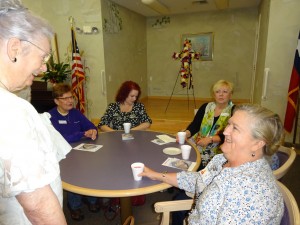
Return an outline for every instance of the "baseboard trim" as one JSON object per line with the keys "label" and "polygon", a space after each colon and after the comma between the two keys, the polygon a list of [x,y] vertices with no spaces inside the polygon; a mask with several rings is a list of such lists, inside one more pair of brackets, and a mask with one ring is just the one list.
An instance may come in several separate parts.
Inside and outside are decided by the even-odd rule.
{"label": "baseboard trim", "polygon": [[[167,96],[148,96],[146,97],[141,98],[141,101],[144,101],[148,99],[151,100],[168,100],[171,98]],[[250,103],[250,99],[232,99],[233,103],[237,104],[244,103]],[[212,98],[195,98],[195,101],[205,102],[209,102],[215,100]],[[172,100],[176,100],[185,101],[188,99],[185,97],[172,96]],[[193,98],[190,97],[189,100],[192,101],[193,101]]]}

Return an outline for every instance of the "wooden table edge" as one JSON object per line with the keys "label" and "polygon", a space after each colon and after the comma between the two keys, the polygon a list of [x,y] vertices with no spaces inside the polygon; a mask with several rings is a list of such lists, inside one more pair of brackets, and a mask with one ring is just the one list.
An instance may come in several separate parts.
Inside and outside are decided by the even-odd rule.
{"label": "wooden table edge", "polygon": [[[171,187],[171,185],[164,183],[153,185],[149,187],[138,188],[134,189],[122,190],[100,190],[94,189],[84,188],[67,183],[62,181],[62,185],[64,190],[79,194],[97,197],[127,197],[141,195],[148,194],[160,191]],[[144,178],[142,179],[146,179],[148,178]]]}

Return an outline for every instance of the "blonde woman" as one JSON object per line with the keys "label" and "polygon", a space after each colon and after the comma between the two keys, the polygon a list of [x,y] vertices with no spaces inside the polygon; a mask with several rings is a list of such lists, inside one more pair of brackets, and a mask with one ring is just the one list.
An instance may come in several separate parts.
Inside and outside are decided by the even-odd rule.
{"label": "blonde woman", "polygon": [[187,139],[189,137],[191,141],[195,143],[201,154],[201,160],[200,169],[204,168],[211,159],[218,153],[220,144],[224,141],[224,137],[223,132],[227,124],[228,120],[231,116],[234,105],[231,100],[233,92],[233,85],[231,82],[224,80],[218,80],[211,88],[211,94],[214,99],[214,102],[205,103],[200,107],[195,116],[193,120],[185,130]]}

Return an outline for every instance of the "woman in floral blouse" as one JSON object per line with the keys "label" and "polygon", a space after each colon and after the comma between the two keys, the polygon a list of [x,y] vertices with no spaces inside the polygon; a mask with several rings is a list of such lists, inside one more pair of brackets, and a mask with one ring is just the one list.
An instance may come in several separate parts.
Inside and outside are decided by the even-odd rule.
{"label": "woman in floral blouse", "polygon": [[148,115],[147,116],[146,110],[143,104],[138,101],[139,97],[141,93],[141,90],[138,84],[132,81],[127,81],[122,84],[117,93],[116,98],[116,103],[110,103],[98,126],[102,131],[106,131],[123,130],[123,123],[131,123],[131,130],[145,130],[150,127],[152,121]]}
{"label": "woman in floral blouse", "polygon": [[219,154],[214,157],[203,170],[198,172],[160,173],[154,171],[146,167],[140,175],[148,177],[154,180],[159,180],[167,183],[189,192],[195,193],[195,203],[188,217],[188,225],[201,224],[205,225],[224,224],[258,224],[262,225],[273,224],[280,224],[284,209],[283,198],[277,186],[275,178],[269,165],[264,156],[274,154],[278,149],[281,143],[283,135],[283,129],[282,124],[278,115],[263,107],[254,105],[236,105],[233,116],[229,119],[228,124],[223,133],[225,136],[225,140],[221,147],[223,154]]}

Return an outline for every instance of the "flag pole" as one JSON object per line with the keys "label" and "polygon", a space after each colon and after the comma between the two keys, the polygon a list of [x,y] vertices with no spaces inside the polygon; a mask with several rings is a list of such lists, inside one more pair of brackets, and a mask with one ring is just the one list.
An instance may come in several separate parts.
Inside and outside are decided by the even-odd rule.
{"label": "flag pole", "polygon": [[[73,69],[73,55],[75,51],[76,46],[75,41],[76,39],[74,29],[74,24],[75,22],[73,17],[71,16],[70,15],[69,20],[71,26],[71,30],[72,40],[71,39],[72,45],[71,43],[72,49],[72,55],[71,59],[72,61],[72,71]],[[72,72],[71,82],[72,84],[72,91],[76,98],[76,107],[77,109],[80,104],[79,98],[79,94],[74,90],[73,89],[73,70]],[[76,73],[75,74],[76,86],[78,86],[78,81]]]}
{"label": "flag pole", "polygon": [[293,142],[294,147],[296,143],[297,128],[299,113],[299,104],[300,96],[300,92],[298,92],[298,97],[297,108],[295,121],[294,125],[294,129]]}
{"label": "flag pole", "polygon": [[75,23],[74,19],[71,15],[69,18],[69,22],[71,23],[71,27],[72,45],[72,90],[74,94],[74,95],[77,99],[76,106],[77,110],[78,108],[84,115],[85,111],[85,102],[84,87],[84,83],[85,77],[83,64],[82,63],[79,49],[77,45],[76,36],[74,29],[75,25],[73,24]]}

